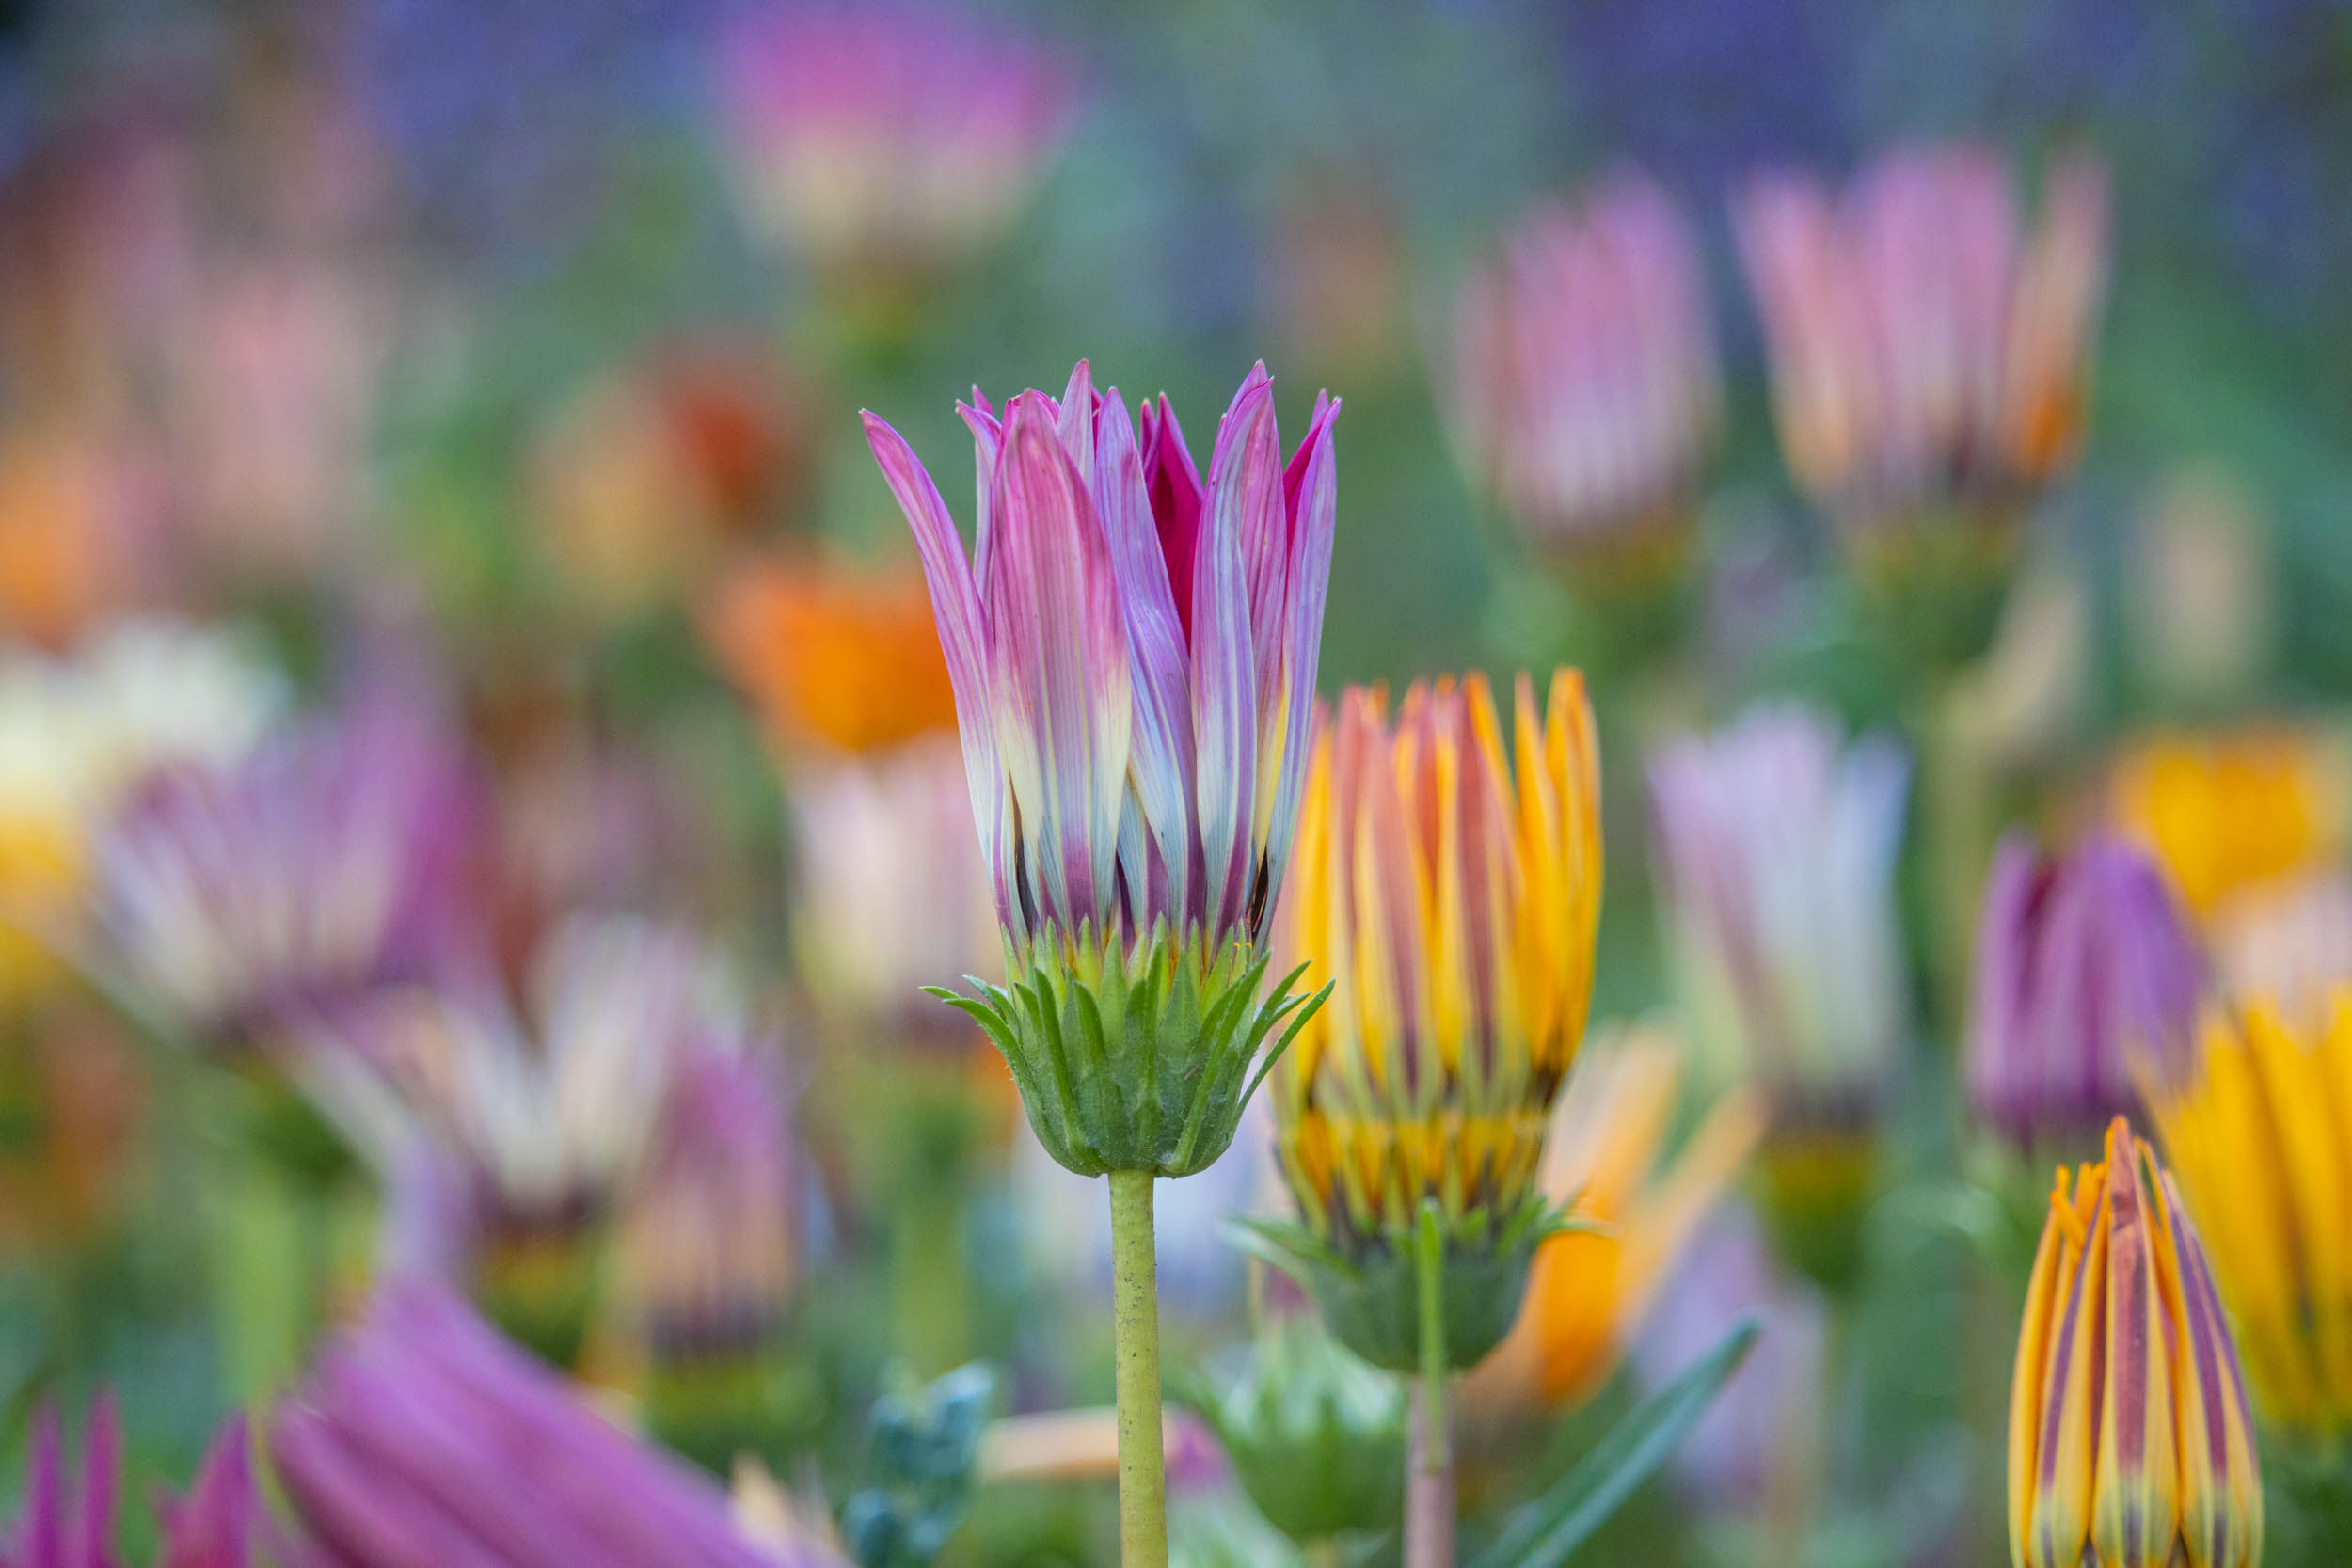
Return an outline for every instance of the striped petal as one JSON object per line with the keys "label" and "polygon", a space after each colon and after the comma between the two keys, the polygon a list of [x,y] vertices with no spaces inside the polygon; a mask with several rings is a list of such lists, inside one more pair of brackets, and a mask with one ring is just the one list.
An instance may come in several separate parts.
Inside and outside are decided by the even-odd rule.
{"label": "striped petal", "polygon": [[1107,909],[1128,762],[1133,702],[1126,640],[1109,547],[1072,458],[1056,436],[1053,406],[1034,394],[1023,394],[1010,406],[993,504],[998,537],[988,603],[989,657],[997,739],[1039,917],[1073,927]]}
{"label": "striped petal", "polygon": [[1244,508],[1255,499],[1237,470],[1248,462],[1254,428],[1270,390],[1262,383],[1246,383],[1221,425],[1209,478],[1206,527],[1196,546],[1190,654],[1197,768],[1195,807],[1203,860],[1202,912],[1211,931],[1228,931],[1239,923],[1250,895],[1256,866],[1252,832],[1257,766],[1257,691],[1246,544],[1249,531]]}
{"label": "striped petal", "polygon": [[1260,713],[1260,789],[1254,831],[1271,875],[1263,904],[1268,911],[1279,898],[1280,879],[1287,865],[1307,755],[1336,521],[1336,460],[1332,428],[1341,404],[1320,393],[1311,429],[1283,476],[1288,538],[1276,675]]}
{"label": "striped petal", "polygon": [[[1165,912],[1181,927],[1193,877],[1192,801],[1188,785],[1195,768],[1184,634],[1153,522],[1137,442],[1124,404],[1115,388],[1103,398],[1092,433],[1096,501],[1118,581],[1134,670],[1135,722],[1130,776],[1140,821],[1157,863],[1153,892],[1142,897],[1152,912]],[[1123,845],[1120,857],[1133,885],[1138,865]]]}
{"label": "striped petal", "polygon": [[940,493],[902,436],[878,417],[868,412],[862,416],[869,446],[914,534],[929,588],[954,693],[968,784],[982,848],[989,862],[1000,918],[1009,923],[1017,912],[1011,882],[1013,853],[1003,774],[993,737],[988,630],[971,565]]}

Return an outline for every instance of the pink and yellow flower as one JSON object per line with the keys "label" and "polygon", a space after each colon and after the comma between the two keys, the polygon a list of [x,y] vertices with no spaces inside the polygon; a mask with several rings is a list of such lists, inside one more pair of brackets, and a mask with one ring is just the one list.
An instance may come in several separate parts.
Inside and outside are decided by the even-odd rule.
{"label": "pink and yellow flower", "polygon": [[1516,686],[1514,758],[1506,763],[1492,697],[1482,675],[1411,687],[1392,726],[1381,693],[1350,688],[1317,745],[1300,832],[1298,880],[1285,919],[1287,944],[1334,992],[1275,1070],[1278,1146],[1284,1174],[1310,1227],[1348,1251],[1406,1233],[1430,1197],[1454,1221],[1475,1208],[1507,1217],[1533,1194],[1553,1099],[1577,1052],[1589,999],[1602,870],[1596,741],[1580,675],[1557,672],[1541,717],[1526,675]]}
{"label": "pink and yellow flower", "polygon": [[2058,1176],[2027,1292],[2015,1365],[2009,1446],[2009,1516],[2012,1561],[2020,1568],[2078,1568],[2094,1558],[2105,1568],[2250,1568],[2262,1557],[2263,1502],[2252,1421],[2229,1330],[2199,1236],[2155,1153],[2119,1117],[2109,1126],[2103,1161]]}

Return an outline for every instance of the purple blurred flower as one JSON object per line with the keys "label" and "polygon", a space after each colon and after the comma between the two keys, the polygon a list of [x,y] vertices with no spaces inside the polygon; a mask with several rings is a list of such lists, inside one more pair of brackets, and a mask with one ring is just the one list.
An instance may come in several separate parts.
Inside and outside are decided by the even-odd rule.
{"label": "purple blurred flower", "polygon": [[363,696],[348,713],[303,726],[230,769],[170,768],[154,775],[106,833],[99,848],[98,918],[108,955],[140,996],[199,1039],[220,1048],[251,1046],[293,1015],[346,1002],[373,986],[422,974],[451,942],[475,810],[464,758],[417,708],[402,698]]}
{"label": "purple blurred flower", "polygon": [[1967,1049],[1968,1091],[1977,1115],[2022,1145],[2042,1136],[2091,1132],[2136,1106],[2134,1065],[2169,1075],[2187,1069],[2193,1059],[2203,977],[2203,960],[2161,869],[2142,852],[2119,839],[2096,837],[2059,857],[2045,856],[2025,838],[2011,836],[1996,853],[1982,901]]}
{"label": "purple blurred flower", "polygon": [[2104,165],[2081,151],[2051,164],[2039,228],[2024,237],[2010,175],[1995,151],[1963,144],[1896,150],[1872,164],[1839,199],[1807,175],[1775,171],[1754,180],[1735,204],[1736,230],[1765,323],[1781,443],[1792,474],[1850,531],[1867,537],[1947,505],[2009,505],[2030,497],[2072,467],[2081,444],[2090,337],[2105,284],[2106,198]]}
{"label": "purple blurred flower", "polygon": [[723,1494],[682,1464],[635,1441],[585,1403],[569,1386],[501,1338],[454,1297],[418,1281],[389,1285],[361,1322],[326,1350],[302,1387],[278,1408],[270,1431],[271,1449],[294,1512],[338,1563],[353,1568],[402,1568],[416,1563],[500,1565],[515,1568],[773,1568],[838,1561],[811,1544],[784,1553],[755,1547],[737,1531]]}
{"label": "purple blurred flower", "polygon": [[[115,1568],[116,1503],[121,1487],[122,1434],[114,1399],[103,1393],[90,1408],[79,1477],[70,1485],[57,1411],[45,1407],[35,1417],[31,1457],[12,1539],[0,1547],[0,1564],[8,1568]],[[226,1421],[208,1448],[186,1498],[159,1497],[156,1507],[162,1530],[155,1568],[244,1568],[262,1560],[279,1568],[306,1568],[310,1560],[268,1518],[254,1479],[246,1423],[240,1416]]]}
{"label": "purple blurred flower", "polygon": [[1073,94],[1066,71],[1049,55],[1019,40],[999,37],[958,11],[898,4],[853,6],[792,2],[737,24],[723,40],[719,87],[724,128],[748,220],[764,239],[793,250],[826,271],[848,276],[865,268],[922,273],[966,260],[1006,230],[1070,124]]}
{"label": "purple blurred flower", "polygon": [[1756,1083],[1780,1111],[1866,1110],[1876,1101],[1908,1030],[1904,970],[1893,881],[1903,825],[1908,763],[1897,745],[1881,736],[1847,741],[1835,719],[1796,704],[1762,705],[1711,737],[1684,736],[1658,751],[1648,765],[1658,860],[1672,958],[1695,1047],[1719,1081]]}
{"label": "purple blurred flower", "polygon": [[1015,949],[1059,949],[1167,934],[1216,953],[1232,941],[1258,943],[1279,893],[1303,779],[1335,514],[1334,400],[1319,393],[1308,437],[1284,466],[1267,372],[1254,367],[1221,421],[1204,486],[1166,398],[1141,405],[1140,439],[1116,388],[1099,397],[1081,360],[1061,401],[1033,389],[1011,399],[1000,422],[985,397],[961,410],[977,441],[981,491],[977,546],[969,562],[939,493],[901,436],[869,413],[867,437],[919,544],[956,694],[969,784],[1003,928]]}
{"label": "purple blurred flower", "polygon": [[1621,168],[1577,209],[1547,204],[1520,221],[1501,257],[1470,277],[1457,305],[1452,400],[1460,412],[1460,441],[1475,481],[1496,497],[1533,543],[1554,547],[1636,541],[1658,530],[1677,538],[1700,463],[1718,432],[1720,393],[1708,304],[1693,236],[1670,198],[1644,173]]}
{"label": "purple blurred flower", "polygon": [[[660,1119],[684,1065],[701,1053],[745,1050],[743,1006],[708,951],[690,934],[629,917],[580,915],[558,927],[533,958],[528,1024],[490,983],[389,990],[306,1031],[302,1066],[306,1085],[378,1168],[435,1208],[445,1206],[448,1188],[417,1173],[420,1149],[461,1170],[470,1220],[485,1241],[574,1233],[601,1222],[644,1170]],[[403,1234],[422,1257],[436,1253],[421,1236]]]}
{"label": "purple blurred flower", "polygon": [[622,1284],[655,1357],[664,1361],[689,1361],[758,1349],[777,1326],[798,1278],[799,1208],[805,1189],[787,1122],[787,1103],[766,1053],[701,1049],[676,1073],[646,1171],[622,1224]]}

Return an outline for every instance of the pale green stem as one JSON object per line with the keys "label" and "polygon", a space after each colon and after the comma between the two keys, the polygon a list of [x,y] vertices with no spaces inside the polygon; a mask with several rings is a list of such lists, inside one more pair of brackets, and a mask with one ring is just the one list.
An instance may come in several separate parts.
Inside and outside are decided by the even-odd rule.
{"label": "pale green stem", "polygon": [[1404,1560],[1407,1568],[1453,1568],[1455,1491],[1448,1402],[1448,1367],[1443,1294],[1443,1237],[1438,1212],[1433,1204],[1423,1209],[1415,1249],[1419,1290],[1419,1323],[1422,1369],[1413,1415],[1407,1481]]}
{"label": "pale green stem", "polygon": [[1113,1171],[1109,1176],[1114,1271],[1114,1338],[1121,1558],[1123,1568],[1166,1568],[1168,1559],[1153,1209],[1153,1176],[1147,1171]]}

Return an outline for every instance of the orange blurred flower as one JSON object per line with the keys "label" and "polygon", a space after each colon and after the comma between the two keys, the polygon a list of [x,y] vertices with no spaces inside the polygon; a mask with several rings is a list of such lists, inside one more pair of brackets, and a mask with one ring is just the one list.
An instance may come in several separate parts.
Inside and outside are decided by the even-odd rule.
{"label": "orange blurred flower", "polygon": [[789,750],[814,745],[850,752],[876,752],[935,731],[954,733],[954,702],[925,583],[913,568],[863,576],[812,563],[764,562],[739,569],[721,586],[707,620],[707,636],[726,672],[752,696],[775,744]]}
{"label": "orange blurred flower", "polygon": [[1509,1338],[1469,1381],[1468,1398],[1490,1408],[1578,1404],[1613,1372],[1626,1339],[1698,1225],[1755,1148],[1765,1124],[1761,1102],[1747,1090],[1736,1090],[1718,1102],[1671,1162],[1663,1156],[1683,1074],[1682,1047],[1663,1030],[1637,1025],[1588,1046],[1558,1105],[1541,1181],[1548,1195],[1597,1228],[1553,1236],[1537,1253],[1526,1300]]}

